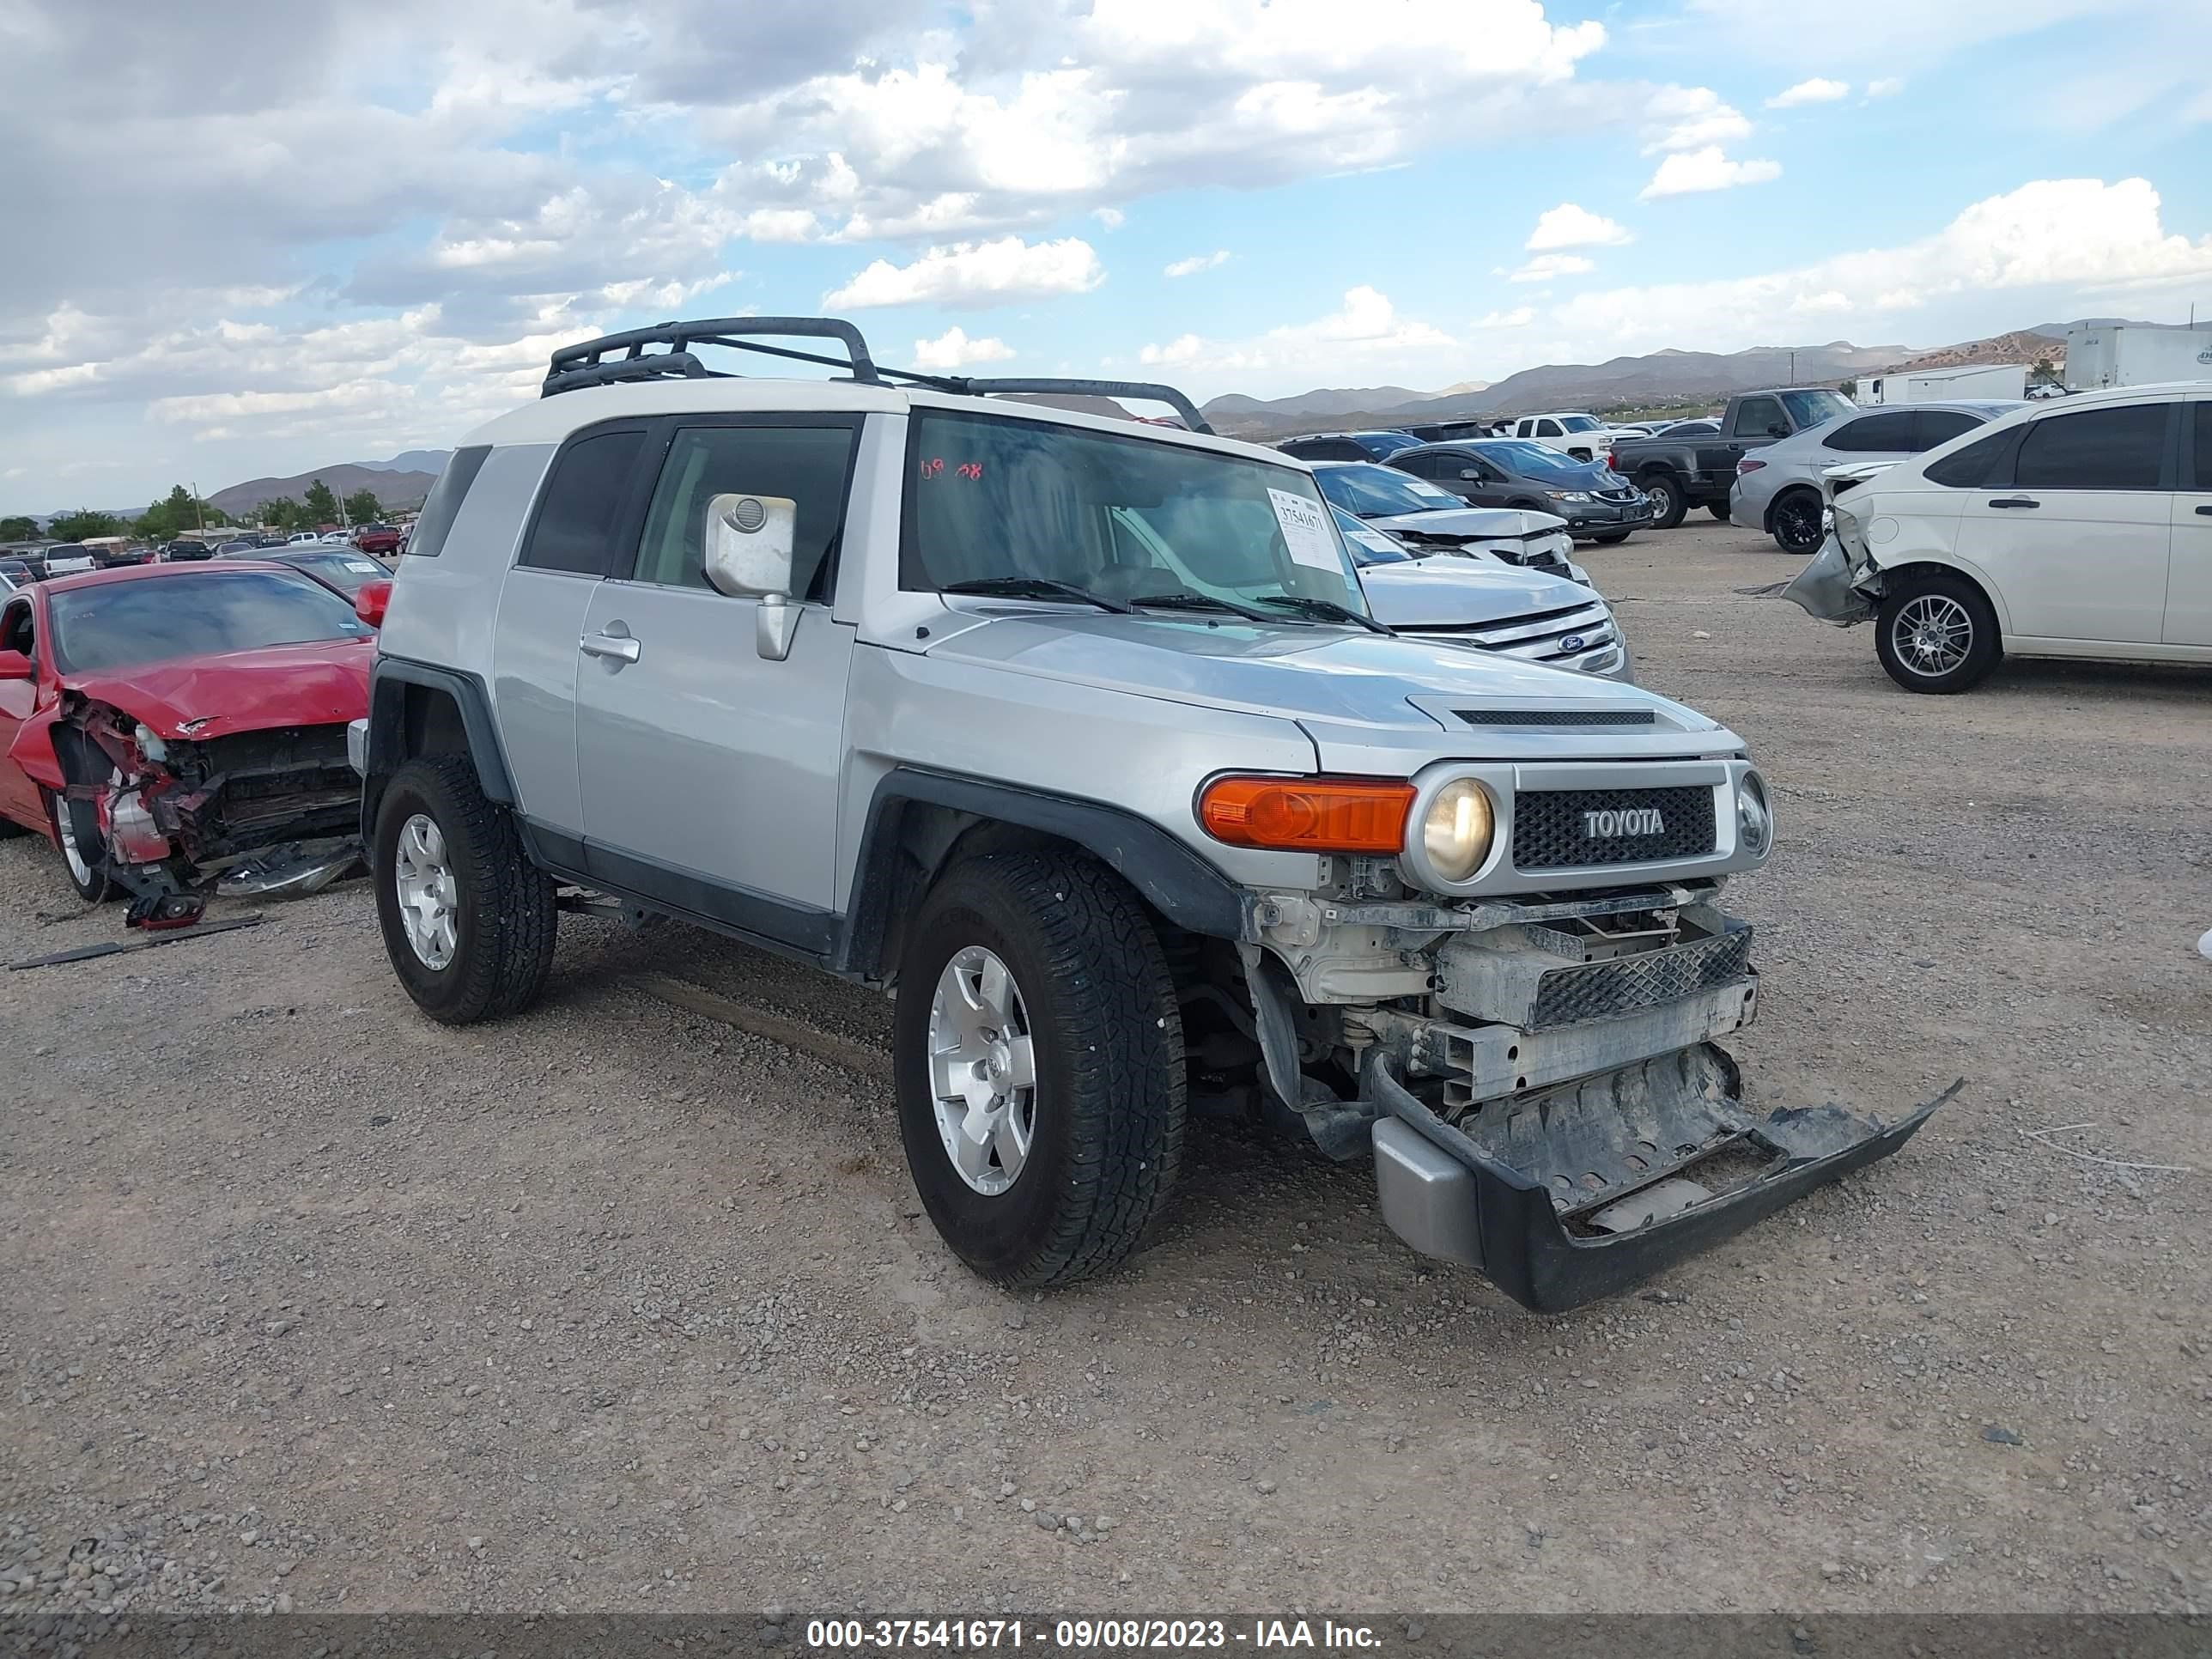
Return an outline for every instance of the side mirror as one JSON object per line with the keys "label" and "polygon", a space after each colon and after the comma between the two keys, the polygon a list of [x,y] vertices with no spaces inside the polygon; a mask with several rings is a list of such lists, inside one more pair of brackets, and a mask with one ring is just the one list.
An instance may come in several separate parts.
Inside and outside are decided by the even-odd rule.
{"label": "side mirror", "polygon": [[710,585],[727,597],[758,599],[756,614],[756,649],[762,658],[779,661],[787,658],[799,617],[790,601],[795,527],[795,502],[788,498],[724,493],[712,497],[707,506],[703,568]]}
{"label": "side mirror", "polygon": [[29,658],[23,653],[13,650],[0,650],[0,682],[32,680],[35,676],[35,669]]}
{"label": "side mirror", "polygon": [[1470,467],[1462,469],[1458,476],[1463,481],[1480,483],[1483,481],[1483,474],[1477,469]]}
{"label": "side mirror", "polygon": [[376,579],[365,583],[355,596],[354,607],[357,617],[370,627],[380,629],[389,602],[392,584],[389,579]]}
{"label": "side mirror", "polygon": [[1769,435],[1778,439],[1786,438],[1792,435],[1790,429],[1785,423],[1771,423],[1766,429]]}

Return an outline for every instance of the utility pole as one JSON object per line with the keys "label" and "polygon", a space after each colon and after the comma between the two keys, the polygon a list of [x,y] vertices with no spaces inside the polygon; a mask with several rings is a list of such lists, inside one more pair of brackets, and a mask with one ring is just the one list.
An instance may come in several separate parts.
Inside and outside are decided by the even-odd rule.
{"label": "utility pole", "polygon": [[1789,355],[1789,380],[1794,385],[1796,378],[1795,366],[1795,362],[1796,353],[1795,349],[1791,349]]}

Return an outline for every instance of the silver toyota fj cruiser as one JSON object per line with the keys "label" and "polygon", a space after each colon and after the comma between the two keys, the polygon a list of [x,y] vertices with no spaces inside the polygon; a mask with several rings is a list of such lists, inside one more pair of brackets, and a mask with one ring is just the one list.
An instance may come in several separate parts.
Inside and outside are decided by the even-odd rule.
{"label": "silver toyota fj cruiser", "polygon": [[[539,401],[482,427],[454,454],[426,505],[388,601],[368,719],[352,734],[383,936],[398,976],[428,1014],[454,1024],[515,1013],[539,994],[564,903],[684,919],[893,993],[897,1109],[913,1180],[943,1238],[980,1273],[1013,1286],[1062,1284],[1120,1262],[1169,1197],[1191,1109],[1242,1112],[1297,1127],[1334,1158],[1373,1158],[1383,1217],[1415,1249],[1477,1268],[1528,1307],[1557,1310],[1615,1290],[1901,1145],[1934,1107],[1888,1123],[1832,1105],[1753,1112],[1720,1039],[1753,1019],[1748,927],[1717,908],[1724,878],[1764,863],[1774,837],[1770,794],[1734,732],[1633,685],[1392,633],[1370,617],[1356,568],[1304,463],[1220,437],[1170,387],[1090,381],[975,380],[881,368],[847,322],[755,318],[665,325],[557,351]],[[1038,392],[1158,398],[1179,428],[1008,399]],[[836,379],[750,379],[709,372],[703,345],[829,366]]]}

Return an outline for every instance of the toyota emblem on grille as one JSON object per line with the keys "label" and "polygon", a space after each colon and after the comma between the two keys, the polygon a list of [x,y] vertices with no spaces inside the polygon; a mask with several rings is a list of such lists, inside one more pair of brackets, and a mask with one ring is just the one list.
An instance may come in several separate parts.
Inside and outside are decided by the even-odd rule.
{"label": "toyota emblem on grille", "polygon": [[1656,836],[1663,833],[1665,826],[1662,812],[1654,807],[1617,810],[1586,811],[1581,814],[1583,835],[1587,841]]}
{"label": "toyota emblem on grille", "polygon": [[1570,653],[1579,652],[1584,648],[1587,642],[1585,637],[1578,634],[1571,634],[1562,638],[1559,643],[1561,651]]}

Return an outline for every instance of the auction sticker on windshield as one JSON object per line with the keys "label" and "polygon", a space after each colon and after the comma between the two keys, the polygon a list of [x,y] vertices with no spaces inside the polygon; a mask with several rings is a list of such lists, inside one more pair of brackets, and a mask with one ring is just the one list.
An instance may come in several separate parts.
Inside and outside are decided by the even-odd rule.
{"label": "auction sticker on windshield", "polygon": [[1319,502],[1271,487],[1268,490],[1274,514],[1292,562],[1341,574],[1343,566],[1337,543]]}

